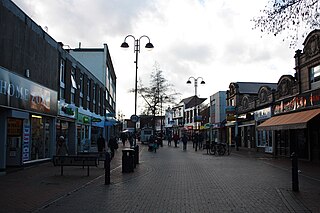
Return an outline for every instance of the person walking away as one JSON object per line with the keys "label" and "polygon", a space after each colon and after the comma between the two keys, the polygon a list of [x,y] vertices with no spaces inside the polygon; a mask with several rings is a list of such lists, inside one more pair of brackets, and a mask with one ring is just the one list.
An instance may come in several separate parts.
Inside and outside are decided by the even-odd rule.
{"label": "person walking away", "polygon": [[172,137],[171,133],[169,134],[168,135],[168,146],[171,146]]}
{"label": "person walking away", "polygon": [[131,134],[129,134],[128,141],[129,139],[130,147],[133,147],[133,135]]}
{"label": "person walking away", "polygon": [[105,151],[105,140],[103,136],[102,135],[101,133],[99,137],[97,140],[98,152],[101,153],[104,151]]}
{"label": "person walking away", "polygon": [[121,138],[123,146],[125,146],[126,140],[127,140],[127,136],[126,133],[121,133]]}
{"label": "person walking away", "polygon": [[196,133],[195,132],[193,140],[194,142],[195,147],[195,151],[197,151],[199,142],[199,135],[200,134]]}
{"label": "person walking away", "polygon": [[188,139],[186,135],[187,134],[183,134],[183,136],[181,140],[182,140],[183,146],[183,150],[186,150],[187,148],[187,143]]}
{"label": "person walking away", "polygon": [[108,146],[110,148],[111,156],[111,160],[114,156],[116,148],[117,150],[118,148],[118,144],[115,137],[113,136],[112,135],[109,141]]}
{"label": "person walking away", "polygon": [[179,138],[178,134],[175,133],[173,137],[174,142],[175,146],[176,148],[177,146],[177,145]]}
{"label": "person walking away", "polygon": [[204,138],[202,133],[199,133],[199,149],[202,149],[203,145],[203,142]]}
{"label": "person walking away", "polygon": [[68,155],[68,148],[66,144],[66,142],[63,136],[60,136],[57,141],[56,148],[56,154],[59,155]]}

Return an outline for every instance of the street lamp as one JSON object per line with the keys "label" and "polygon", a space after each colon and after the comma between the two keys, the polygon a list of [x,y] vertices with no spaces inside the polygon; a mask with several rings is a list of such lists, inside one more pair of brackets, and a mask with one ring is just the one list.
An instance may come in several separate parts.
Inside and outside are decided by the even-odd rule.
{"label": "street lamp", "polygon": [[137,39],[132,35],[127,35],[124,40],[124,41],[121,45],[122,48],[128,48],[129,46],[126,40],[128,37],[132,37],[134,40],[134,51],[136,54],[136,59],[134,63],[136,64],[135,81],[135,103],[134,120],[135,125],[134,130],[134,145],[136,145],[136,131],[137,113],[137,80],[138,62],[138,53],[140,53],[140,40],[144,37],[148,39],[148,43],[145,46],[145,48],[150,49],[154,48],[153,44],[151,43],[149,37],[145,35],[142,36],[138,39]]}
{"label": "street lamp", "polygon": [[191,80],[189,79],[193,79],[194,80],[195,94],[195,108],[194,121],[196,125],[196,129],[197,129],[197,125],[198,126],[196,121],[197,113],[198,115],[197,110],[197,94],[198,80],[201,80],[200,84],[205,84],[205,82],[202,77],[198,77],[196,78],[191,76],[186,83],[189,84],[191,84]]}

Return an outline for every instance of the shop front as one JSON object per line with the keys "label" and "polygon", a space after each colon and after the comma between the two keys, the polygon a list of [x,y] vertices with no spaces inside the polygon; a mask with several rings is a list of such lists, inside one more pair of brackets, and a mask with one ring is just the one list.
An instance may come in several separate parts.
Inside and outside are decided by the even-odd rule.
{"label": "shop front", "polygon": [[5,171],[7,167],[13,166],[18,167],[38,161],[48,160],[52,156],[54,148],[55,134],[54,124],[57,113],[57,92],[49,89],[22,77],[12,73],[5,69],[0,67],[0,153],[0,171]]}
{"label": "shop front", "polygon": [[84,114],[86,112],[84,111],[80,112],[80,109],[79,111],[77,121],[77,126],[76,124],[77,132],[77,150],[80,152],[86,152],[90,151],[91,143],[91,139],[90,141],[91,135],[91,114],[89,115],[88,113]]}
{"label": "shop front", "polygon": [[[267,153],[273,153],[273,138],[272,131],[268,130],[260,130],[260,132],[257,128],[256,133],[256,146],[258,149]],[[268,107],[263,109],[255,111],[254,113],[254,117],[256,122],[256,126],[258,126],[265,121],[271,117],[271,107]]]}
{"label": "shop front", "polygon": [[70,154],[76,154],[77,152],[76,128],[76,124],[75,124],[78,113],[78,109],[74,104],[70,104],[66,103],[62,100],[58,101],[58,115],[56,123],[56,139],[57,139],[61,136],[63,136],[67,145],[69,153]]}
{"label": "shop front", "polygon": [[95,149],[97,149],[97,141],[100,135],[101,134],[105,139],[104,123],[104,118],[101,116],[97,115],[93,115],[91,119],[91,147]]}
{"label": "shop front", "polygon": [[318,132],[319,132],[320,113],[320,109],[319,108],[313,109],[285,114],[272,117],[261,124],[258,127],[259,130],[270,130],[275,131],[275,155],[280,156],[289,157],[294,151],[299,158],[309,160],[318,160],[316,156],[320,156],[314,151],[314,144],[319,142],[317,140],[319,136]]}

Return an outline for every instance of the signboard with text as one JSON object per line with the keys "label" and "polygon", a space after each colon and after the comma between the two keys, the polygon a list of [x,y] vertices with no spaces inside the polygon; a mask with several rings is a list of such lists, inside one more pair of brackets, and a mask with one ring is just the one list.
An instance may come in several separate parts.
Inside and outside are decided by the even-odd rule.
{"label": "signboard with text", "polygon": [[287,112],[294,111],[300,109],[302,109],[308,107],[316,106],[320,106],[320,91],[318,90],[319,91],[314,91],[310,93],[300,95],[287,100],[282,101],[274,105],[274,114],[284,113]]}
{"label": "signboard with text", "polygon": [[44,113],[53,115],[57,115],[57,92],[40,85],[29,80],[12,73],[1,67],[0,68],[0,105],[2,106],[9,107],[31,111],[36,112]]}

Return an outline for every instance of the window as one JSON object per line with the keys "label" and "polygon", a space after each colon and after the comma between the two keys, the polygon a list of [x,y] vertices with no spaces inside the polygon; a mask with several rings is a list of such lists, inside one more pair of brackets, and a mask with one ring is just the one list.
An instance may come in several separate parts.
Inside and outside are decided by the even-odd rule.
{"label": "window", "polygon": [[96,106],[96,86],[94,83],[93,88],[93,98],[92,96],[93,102],[93,112],[97,111],[95,110]]}
{"label": "window", "polygon": [[77,85],[75,79],[75,68],[72,67],[71,74],[71,103],[75,103],[75,90],[77,89]]}
{"label": "window", "polygon": [[65,99],[65,60],[61,58],[60,61],[60,67],[59,71],[60,75],[60,99]]}
{"label": "window", "polygon": [[98,89],[98,95],[97,99],[98,105],[97,114],[100,114],[100,106],[101,108],[100,100],[101,94],[99,86],[97,89]]}
{"label": "window", "polygon": [[310,79],[311,89],[319,88],[320,86],[320,65],[318,65],[316,66],[311,68],[310,71]]}
{"label": "window", "polygon": [[91,82],[88,78],[87,85],[87,99],[86,97],[87,101],[87,107],[89,107],[90,103],[90,96],[91,88],[90,90],[91,84]]}
{"label": "window", "polygon": [[80,73],[80,85],[79,83],[80,88],[78,89],[80,89],[79,102],[79,106],[82,107],[83,105],[83,88],[84,84],[83,86],[84,78],[83,80],[84,76],[83,73]]}

